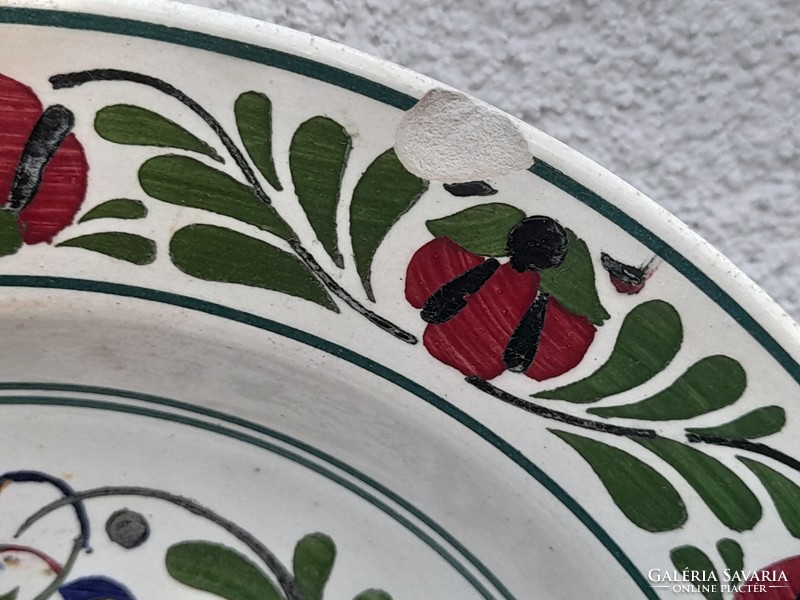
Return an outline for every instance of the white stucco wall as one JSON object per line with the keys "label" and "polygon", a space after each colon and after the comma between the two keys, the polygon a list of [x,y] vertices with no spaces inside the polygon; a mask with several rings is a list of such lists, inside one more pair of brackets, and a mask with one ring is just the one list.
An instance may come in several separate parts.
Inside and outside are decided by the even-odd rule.
{"label": "white stucco wall", "polygon": [[800,1],[784,0],[506,0],[184,0],[190,3],[248,15],[332,39],[422,72],[487,101],[555,136],[624,178],[686,222],[737,264],[800,321],[800,29]]}

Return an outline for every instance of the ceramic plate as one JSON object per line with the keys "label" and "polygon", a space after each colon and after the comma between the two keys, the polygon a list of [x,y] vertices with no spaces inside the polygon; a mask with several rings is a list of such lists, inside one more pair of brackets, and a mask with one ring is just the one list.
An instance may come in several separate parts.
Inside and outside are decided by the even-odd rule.
{"label": "ceramic plate", "polygon": [[0,301],[2,453],[0,472],[0,598],[85,600],[224,597],[230,600],[630,598],[794,598],[799,589],[800,447],[795,436],[800,349],[794,324],[746,278],[676,220],[614,176],[539,131],[429,79],[328,42],[258,22],[172,5],[29,0],[0,6]]}

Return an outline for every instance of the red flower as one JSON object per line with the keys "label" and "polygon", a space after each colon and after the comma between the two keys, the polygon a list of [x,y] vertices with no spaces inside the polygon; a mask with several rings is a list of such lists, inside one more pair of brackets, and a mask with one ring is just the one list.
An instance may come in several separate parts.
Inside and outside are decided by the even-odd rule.
{"label": "red flower", "polygon": [[759,570],[752,574],[745,583],[737,583],[737,587],[740,591],[735,594],[734,600],[796,600],[800,594],[800,556],[793,556],[779,561]]}
{"label": "red flower", "polygon": [[[56,105],[45,109],[31,89],[17,81],[0,74],[0,202],[6,217],[13,214],[20,239],[27,244],[51,242],[55,235],[72,222],[85,197],[88,167],[82,146],[71,132],[73,114],[66,108]],[[3,229],[1,235],[8,236],[12,230]]]}
{"label": "red flower", "polygon": [[[440,311],[448,314],[444,318],[426,318],[429,322],[423,337],[424,345],[433,356],[469,376],[490,380],[508,369],[522,372],[538,381],[560,375],[575,367],[582,359],[594,337],[595,327],[586,318],[567,311],[553,297],[539,294],[540,274],[521,259],[522,251],[512,254],[511,261],[501,265],[494,259],[486,259],[470,252],[446,238],[436,238],[418,250],[409,264],[406,281],[406,298],[414,307],[423,309],[423,318],[434,296],[438,294]],[[538,345],[534,339],[532,360],[516,360],[521,352],[508,354],[514,332],[530,332],[529,339],[539,335]],[[463,293],[466,272],[484,282],[476,289]],[[530,314],[540,314],[540,327],[527,330],[520,323]],[[442,300],[444,285],[454,286],[455,281],[462,293]],[[559,258],[538,268],[557,266],[564,257]],[[566,248],[560,248],[562,256]],[[537,300],[542,306],[534,306]],[[524,345],[526,340],[516,342]]]}

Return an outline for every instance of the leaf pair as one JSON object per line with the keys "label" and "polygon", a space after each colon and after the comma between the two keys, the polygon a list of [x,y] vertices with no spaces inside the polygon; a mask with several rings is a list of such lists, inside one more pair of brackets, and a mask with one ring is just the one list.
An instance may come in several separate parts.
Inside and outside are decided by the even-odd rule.
{"label": "leaf pair", "polygon": [[584,379],[555,389],[534,394],[538,398],[564,400],[575,403],[592,403],[612,395],[627,391],[644,383],[665,369],[677,353],[682,343],[683,333],[681,320],[675,308],[665,301],[653,300],[638,305],[625,317],[610,357],[600,368]]}
{"label": "leaf pair", "polygon": [[[736,457],[749,469],[753,472],[767,491],[775,506],[781,520],[789,533],[796,538],[800,538],[800,515],[796,509],[800,502],[800,487],[784,475],[758,461],[742,456]],[[703,572],[715,572],[711,560],[698,548],[691,546],[684,546],[673,550],[672,555],[675,566],[680,569],[685,567]],[[741,572],[743,568],[743,553],[738,544],[732,540],[724,539],[717,543],[717,549],[724,561],[729,572]],[[718,600],[719,596],[705,596],[711,600]]]}
{"label": "leaf pair", "polygon": [[[352,145],[352,138],[341,125],[326,117],[313,117],[299,126],[292,139],[289,156],[290,167],[296,195],[311,225],[324,248],[338,267],[345,266],[337,240],[337,211],[340,200],[341,183]],[[400,162],[392,148],[375,158],[361,176],[353,192],[350,205],[350,231],[355,264],[368,298],[375,300],[371,285],[372,262],[379,245],[397,219],[408,211],[427,188],[428,184],[407,171]]]}
{"label": "leaf pair", "polygon": [[[688,517],[685,505],[675,487],[660,473],[640,459],[625,451],[597,440],[562,431],[550,430],[580,454],[599,478],[615,503],[631,522],[643,529],[655,532],[671,530],[681,527]],[[662,438],[634,440],[669,464],[683,477],[721,522],[731,529],[738,531],[749,530],[757,524],[762,514],[761,505],[747,485],[730,469],[714,458],[686,444]]]}
{"label": "leaf pair", "polygon": [[[104,255],[138,265],[150,264],[155,260],[157,249],[154,241],[139,235],[117,231],[94,233],[80,236],[59,243],[57,247],[76,247],[100,253]],[[80,218],[79,223],[102,219],[114,219],[131,220],[144,218],[147,214],[147,209],[141,201],[124,198],[119,198],[106,201],[93,208]]]}
{"label": "leaf pair", "polygon": [[[697,574],[701,581],[712,582],[708,585],[698,586],[706,600],[723,600],[723,596],[721,584],[722,581],[713,562],[699,547],[688,545],[674,548],[670,554],[673,564],[678,571],[686,571]],[[725,563],[728,574],[741,573],[744,568],[744,555],[741,546],[734,540],[726,538],[718,541],[715,547]],[[737,579],[732,579],[734,584],[743,583]]]}
{"label": "leaf pair", "polygon": [[[682,345],[683,335],[681,319],[674,307],[664,301],[654,300],[637,305],[625,318],[610,356],[600,368],[584,379],[552,390],[540,392],[533,396],[540,398],[564,400],[575,403],[592,403],[610,396],[628,391],[646,382],[666,368],[671,362]],[[684,420],[707,414],[731,405],[743,395],[747,385],[747,377],[739,362],[725,355],[714,355],[698,360],[665,389],[645,399],[629,404],[588,409],[589,413],[606,418],[636,419],[653,421]],[[728,423],[712,427],[688,429],[691,433],[729,437],[752,438],[771,434],[781,429],[785,423],[785,411],[777,406],[766,406],[754,410]]]}
{"label": "leaf pair", "polygon": [[716,355],[701,359],[691,366],[667,388],[646,399],[628,405],[589,409],[588,412],[606,418],[610,417],[658,421],[687,419],[706,414],[731,405],[741,397],[746,387],[746,374],[738,362],[726,356]]}
{"label": "leaf pair", "polygon": [[[525,218],[525,213],[516,207],[501,203],[488,203],[468,208],[452,215],[426,222],[427,229],[436,237],[446,237],[468,251],[482,256],[499,257],[508,256],[507,241],[510,231]],[[540,273],[542,290],[552,295],[569,311],[587,317],[594,325],[602,325],[609,315],[601,303],[596,290],[594,269],[587,245],[570,230],[566,229],[568,242],[565,260],[559,267],[547,269]]]}
{"label": "leaf pair", "polygon": [[[231,548],[208,542],[197,541],[176,544],[167,551],[166,566],[171,576],[185,585],[231,600],[281,600],[282,596],[272,581],[250,560]],[[314,533],[302,538],[296,545],[293,560],[294,582],[306,600],[322,600],[325,587],[332,571],[336,555],[335,543],[326,534]],[[358,595],[354,600],[391,600],[391,596],[380,590],[368,590]]]}

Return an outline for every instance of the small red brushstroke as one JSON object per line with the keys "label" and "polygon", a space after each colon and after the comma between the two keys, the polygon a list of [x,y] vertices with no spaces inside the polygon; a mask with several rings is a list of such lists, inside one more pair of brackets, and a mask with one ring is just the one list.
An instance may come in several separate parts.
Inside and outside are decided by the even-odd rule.
{"label": "small red brushstroke", "polygon": [[623,294],[632,295],[638,294],[644,287],[644,282],[636,284],[627,283],[615,277],[611,276],[610,280],[616,291]]}
{"label": "small red brushstroke", "polygon": [[637,267],[625,264],[613,258],[604,251],[601,255],[601,263],[604,269],[608,272],[610,280],[617,292],[629,295],[639,294],[644,288],[646,281],[650,278],[657,268],[656,257],[651,258],[646,264]]}
{"label": "small red brushstroke", "polygon": [[[503,354],[518,324],[536,297],[540,284],[540,274],[530,271],[518,272],[507,263],[500,266],[478,291],[466,297],[467,304],[457,315],[444,323],[427,325],[422,342],[434,357],[464,374],[490,380],[506,371]],[[561,375],[573,368],[582,360],[594,337],[596,329],[585,317],[570,313],[551,296],[548,301],[541,338],[533,361],[525,371],[527,376],[540,381]],[[408,265],[405,294],[411,306],[422,308],[429,297],[443,286],[468,270],[482,263],[485,259],[468,251],[446,238],[436,238],[418,250]]]}
{"label": "small red brushstroke", "polygon": [[[83,148],[74,134],[69,134],[46,166],[41,184],[35,197],[21,212],[18,219],[21,237],[27,245],[52,241],[56,234],[72,223],[85,197],[88,180],[88,165]],[[5,204],[8,200],[17,167],[30,134],[43,111],[41,103],[31,88],[9,77],[0,74],[0,204]]]}
{"label": "small red brushstroke", "polygon": [[61,573],[62,567],[57,561],[45,553],[34,548],[22,545],[0,544],[0,554],[9,553],[20,553],[33,555],[43,561],[57,575]]}

